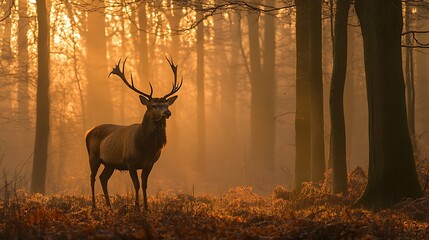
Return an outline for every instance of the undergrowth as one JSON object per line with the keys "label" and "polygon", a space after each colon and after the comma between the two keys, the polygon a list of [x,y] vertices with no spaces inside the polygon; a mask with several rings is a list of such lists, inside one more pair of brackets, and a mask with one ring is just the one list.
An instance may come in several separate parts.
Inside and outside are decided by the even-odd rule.
{"label": "undergrowth", "polygon": [[[349,189],[346,195],[329,193],[327,180],[320,183],[305,183],[299,195],[278,185],[268,198],[255,194],[251,187],[242,186],[230,189],[221,196],[213,196],[207,195],[193,196],[171,192],[161,192],[149,197],[150,212],[134,210],[134,194],[112,196],[112,209],[106,209],[102,195],[97,196],[97,210],[93,212],[91,208],[91,200],[89,196],[67,196],[63,195],[43,196],[38,194],[32,195],[22,191],[17,191],[7,199],[0,202],[0,239],[157,239],[161,238],[174,239],[349,239],[429,239],[429,195],[416,200],[406,199],[391,209],[375,212],[350,207],[361,193],[366,183],[366,175],[362,169],[358,168],[349,174]],[[326,179],[330,179],[328,173]]]}

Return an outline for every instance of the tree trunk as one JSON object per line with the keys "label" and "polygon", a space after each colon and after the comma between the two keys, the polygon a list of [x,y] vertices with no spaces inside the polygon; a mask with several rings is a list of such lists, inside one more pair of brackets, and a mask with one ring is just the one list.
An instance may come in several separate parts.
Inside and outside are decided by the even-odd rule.
{"label": "tree trunk", "polygon": [[9,14],[9,18],[8,16],[4,21],[4,25],[3,29],[2,38],[1,53],[2,61],[7,61],[7,63],[11,63],[13,58],[11,46],[12,28],[12,18],[10,15],[10,11],[12,11],[12,2],[11,0],[7,0],[3,2],[1,6],[3,10],[3,13],[5,16]]}
{"label": "tree trunk", "polygon": [[[104,15],[98,12],[89,12],[87,25],[88,27],[86,43],[87,42],[87,66],[86,71],[88,84],[87,107],[89,121],[85,121],[92,126],[112,121],[113,117],[113,112],[111,92],[109,85],[109,81],[107,78],[108,74],[108,70],[106,58],[107,47],[106,46],[105,23]],[[103,8],[105,6],[101,2],[99,7]]]}
{"label": "tree trunk", "polygon": [[335,17],[334,36],[334,53],[333,68],[330,92],[330,105],[331,127],[330,159],[332,163],[333,171],[333,193],[347,192],[347,176],[346,153],[346,140],[343,99],[347,65],[347,34],[348,14],[350,6],[350,0],[337,0],[337,9]]}
{"label": "tree trunk", "polygon": [[309,21],[308,0],[296,0],[296,80],[296,103],[295,126],[295,147],[296,151],[295,164],[295,188],[300,191],[302,182],[307,182],[311,180],[311,175],[310,171],[311,167],[311,151],[310,147],[311,143],[310,126],[310,107],[308,61],[309,47]]}
{"label": "tree trunk", "polygon": [[378,209],[391,207],[402,199],[407,197],[416,198],[422,196],[422,190],[418,182],[411,141],[408,129],[406,108],[404,79],[402,69],[401,41],[402,23],[402,8],[400,0],[357,0],[355,6],[361,26],[364,43],[364,56],[367,88],[369,123],[369,160],[368,183],[363,194],[356,204],[373,209]]}
{"label": "tree trunk", "polygon": [[[181,8],[179,4],[175,4],[177,0],[167,0],[167,6],[175,6],[175,8],[171,10],[166,11],[165,14],[168,20],[172,33],[170,46],[169,53],[174,60],[180,64],[181,55],[180,51],[181,49],[181,45],[180,36],[175,31],[180,28],[180,22],[184,15]],[[170,124],[169,137],[169,146],[174,146],[175,155],[180,157],[183,153],[182,148],[183,148],[181,138],[182,137],[180,125],[181,114],[180,112],[176,112],[174,117],[169,120]],[[155,58],[155,48],[151,48],[151,56]],[[157,36],[154,36],[154,39],[157,39]]]}
{"label": "tree trunk", "polygon": [[19,4],[18,37],[18,67],[19,71],[18,92],[18,106],[19,118],[22,122],[23,126],[29,128],[30,119],[29,112],[29,96],[28,92],[29,84],[29,68],[28,39],[27,34],[29,30],[29,18],[27,12],[28,7],[27,5],[27,1],[19,0]]}
{"label": "tree trunk", "polygon": [[31,190],[34,193],[38,193],[45,194],[45,182],[46,176],[48,147],[49,127],[49,78],[50,60],[49,27],[49,16],[47,6],[45,0],[41,0],[37,2],[38,38],[37,46],[38,48],[38,76],[37,85],[36,108],[36,128],[34,152],[33,169],[32,173]]}
{"label": "tree trunk", "polygon": [[[415,137],[415,100],[414,77],[414,59],[413,48],[406,48],[405,51],[406,58],[405,61],[405,68],[406,90],[407,116],[408,120],[408,125],[409,131],[413,141]],[[405,2],[406,6],[405,15],[405,31],[409,31],[409,27],[411,23],[411,8],[408,2]],[[405,37],[406,45],[411,45],[411,35],[407,34]]]}
{"label": "tree trunk", "polygon": [[[221,139],[228,139],[228,141],[219,141],[219,146],[222,151],[218,151],[219,163],[226,165],[230,169],[235,166],[228,164],[230,159],[238,157],[236,149],[238,147],[237,142],[237,120],[236,111],[237,99],[236,95],[237,87],[237,78],[239,67],[240,46],[239,44],[241,31],[240,24],[240,17],[239,12],[234,11],[234,12],[229,13],[230,24],[228,26],[221,16],[215,16],[214,36],[215,54],[220,53],[214,58],[217,68],[224,69],[224,71],[220,71],[217,76],[220,87],[220,106],[219,110],[221,119],[220,126],[223,128],[220,136]],[[225,26],[229,31],[226,33]]]}
{"label": "tree trunk", "polygon": [[[197,140],[198,144],[197,148],[197,161],[198,169],[203,170],[204,174],[205,166],[205,105],[205,100],[204,77],[204,22],[201,22],[197,27],[196,33],[197,57],[197,104]],[[200,19],[203,17],[201,11],[198,11],[197,18]]]}
{"label": "tree trunk", "polygon": [[[262,91],[264,95],[262,100],[265,106],[261,109],[264,120],[263,127],[264,135],[265,139],[263,139],[264,154],[264,159],[263,166],[271,182],[275,180],[275,124],[274,120],[275,110],[275,58],[276,56],[275,51],[276,47],[275,36],[275,17],[270,14],[264,14],[264,41],[262,73],[264,77],[262,85],[263,87]],[[275,1],[271,0],[266,0],[265,3],[268,6],[275,6]]]}
{"label": "tree trunk", "polygon": [[310,14],[309,19],[309,70],[310,106],[311,116],[310,120],[311,130],[311,173],[312,181],[320,181],[324,179],[325,164],[324,129],[323,93],[322,64],[322,31],[321,8],[321,0],[309,0],[309,10]]}
{"label": "tree trunk", "polygon": [[263,177],[262,168],[262,162],[264,159],[263,150],[264,142],[263,144],[264,124],[263,126],[264,121],[260,111],[264,106],[262,99],[263,99],[262,73],[261,64],[261,60],[259,39],[260,35],[259,30],[259,14],[253,12],[248,14],[247,18],[249,35],[250,72],[251,94],[251,106],[250,126],[251,130],[250,139],[251,137],[249,171],[247,176],[250,184],[255,184],[261,181]]}
{"label": "tree trunk", "polygon": [[142,3],[140,7],[139,8],[138,15],[140,32],[139,30],[139,45],[137,49],[138,49],[139,55],[139,60],[140,64],[139,64],[141,76],[142,81],[148,81],[150,80],[151,72],[148,55],[148,39],[147,35],[148,28],[146,12],[146,3]]}

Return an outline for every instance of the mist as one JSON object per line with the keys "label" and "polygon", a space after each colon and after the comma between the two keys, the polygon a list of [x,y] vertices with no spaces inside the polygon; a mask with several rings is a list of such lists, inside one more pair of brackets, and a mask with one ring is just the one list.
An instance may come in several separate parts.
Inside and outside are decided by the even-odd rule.
{"label": "mist", "polygon": [[[109,76],[110,70],[121,60],[127,59],[125,74],[129,79],[132,73],[135,86],[147,92],[151,82],[155,97],[161,97],[170,91],[174,77],[166,59],[172,57],[178,66],[178,76],[184,80],[176,102],[170,109],[172,116],[167,121],[167,144],[149,176],[148,194],[164,191],[182,192],[188,194],[220,194],[235,186],[251,186],[258,193],[268,196],[278,184],[290,189],[295,187],[296,48],[295,39],[295,12],[293,8],[285,8],[274,13],[254,13],[237,10],[227,10],[208,16],[197,25],[198,15],[192,8],[179,5],[169,9],[169,3],[129,3],[120,5],[108,2],[89,5],[54,0],[49,6],[50,58],[49,109],[49,132],[46,183],[46,193],[90,194],[88,154],[84,142],[85,131],[104,123],[127,125],[141,122],[146,109],[140,102],[137,94],[129,89],[117,76]],[[30,184],[35,139],[37,76],[36,5],[30,1],[24,13],[20,1],[8,18],[1,21],[0,110],[0,158],[5,180],[19,176],[19,187],[28,188]],[[352,11],[349,18],[348,70],[344,94],[344,103],[347,139],[347,169],[351,171],[357,167],[368,168],[368,115],[362,40],[356,14]],[[426,144],[429,139],[426,135],[427,109],[427,53],[415,50],[415,136],[421,136],[421,144]],[[329,89],[332,72],[332,55],[331,18],[322,18],[324,132],[326,169],[330,167],[329,156],[330,127],[329,108]],[[110,195],[133,192],[133,187],[128,172],[115,171],[109,183]],[[267,61],[272,61],[272,80],[265,70]],[[427,27],[427,20],[416,17],[414,23]],[[274,44],[272,53],[266,43],[271,36]],[[202,28],[203,39],[198,39],[198,28]],[[198,41],[203,45],[202,53],[197,50]],[[97,177],[96,192],[102,193]],[[255,66],[259,68],[259,77],[252,79],[257,70]],[[256,44],[260,50],[254,50],[251,44]]]}

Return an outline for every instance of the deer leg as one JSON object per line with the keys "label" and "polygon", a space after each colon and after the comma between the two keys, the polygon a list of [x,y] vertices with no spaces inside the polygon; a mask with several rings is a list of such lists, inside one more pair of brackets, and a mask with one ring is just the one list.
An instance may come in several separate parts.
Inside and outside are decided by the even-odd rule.
{"label": "deer leg", "polygon": [[147,212],[148,211],[147,194],[146,189],[147,191],[147,187],[148,177],[151,171],[153,165],[147,169],[143,169],[142,172],[141,176],[142,182],[143,195],[144,201],[144,208]]}
{"label": "deer leg", "polygon": [[138,180],[137,171],[135,168],[129,168],[129,173],[133,182],[133,183],[135,190],[135,209],[138,210],[139,208],[139,199],[138,194],[140,187],[139,178]]}
{"label": "deer leg", "polygon": [[94,186],[96,179],[96,175],[100,166],[101,162],[98,158],[91,158],[90,156],[90,164],[91,174],[90,179],[91,183],[92,201],[92,210],[95,210],[96,206],[95,201],[95,195]]}
{"label": "deer leg", "polygon": [[106,201],[107,206],[110,208],[111,206],[108,194],[107,185],[108,181],[113,173],[114,172],[114,168],[107,166],[105,166],[105,167],[99,178],[100,178],[100,180],[103,190]]}

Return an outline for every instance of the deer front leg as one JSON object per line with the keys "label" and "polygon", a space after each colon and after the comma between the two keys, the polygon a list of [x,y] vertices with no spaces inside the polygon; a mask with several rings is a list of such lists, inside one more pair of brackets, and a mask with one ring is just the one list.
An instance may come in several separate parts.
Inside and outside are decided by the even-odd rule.
{"label": "deer front leg", "polygon": [[142,182],[143,195],[144,201],[144,208],[147,212],[148,211],[147,194],[146,189],[147,191],[147,185],[148,177],[152,168],[153,165],[146,169],[143,169],[142,172],[141,176]]}
{"label": "deer front leg", "polygon": [[100,176],[100,180],[104,194],[106,201],[107,206],[110,208],[111,206],[108,194],[107,185],[108,181],[113,173],[114,172],[114,168],[107,166],[106,165]]}
{"label": "deer front leg", "polygon": [[133,167],[129,168],[129,173],[133,182],[133,183],[135,190],[135,210],[138,210],[139,208],[139,199],[138,194],[140,186],[139,180],[137,174],[137,169]]}

